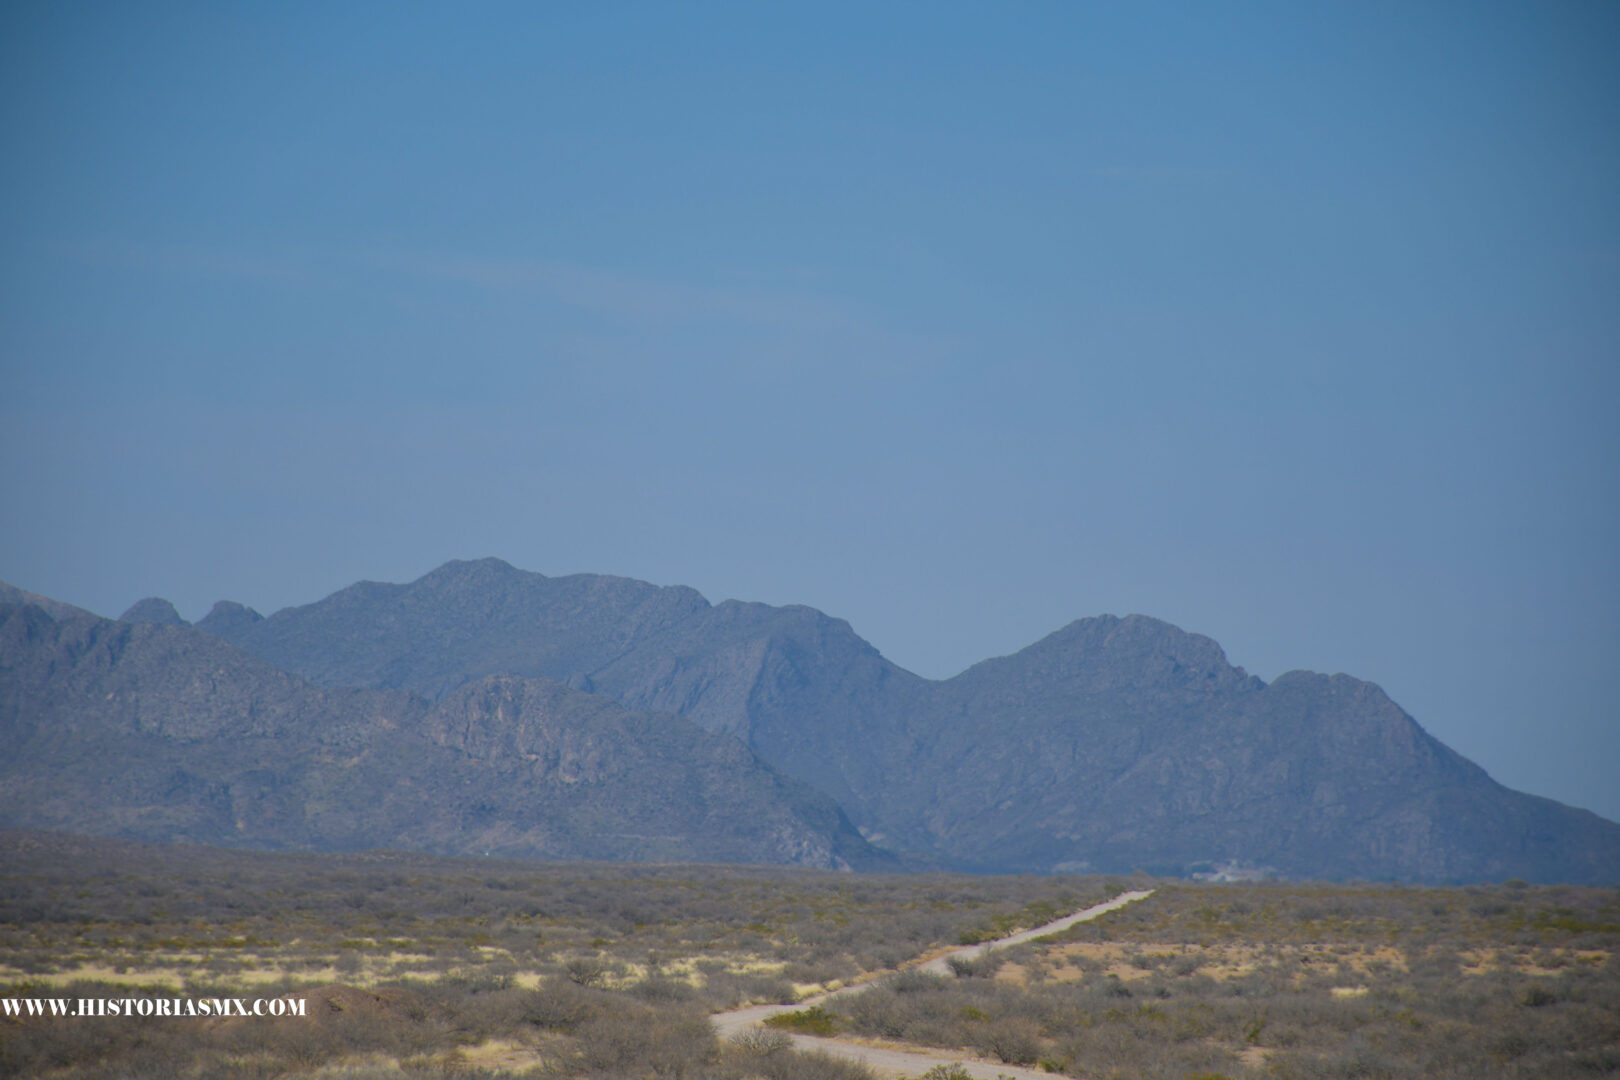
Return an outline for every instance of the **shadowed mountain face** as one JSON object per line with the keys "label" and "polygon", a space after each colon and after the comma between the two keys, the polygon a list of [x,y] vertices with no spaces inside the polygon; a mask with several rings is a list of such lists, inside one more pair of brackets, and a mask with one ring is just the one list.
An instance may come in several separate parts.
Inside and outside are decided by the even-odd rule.
{"label": "shadowed mountain face", "polygon": [[[216,603],[207,615],[196,624],[197,628],[227,639],[234,633],[261,621],[263,617],[252,609],[231,601],[221,601]],[[125,621],[130,621],[126,613]]]}
{"label": "shadowed mountain face", "polygon": [[893,868],[893,861],[863,842],[831,799],[770,769],[740,742],[674,717],[635,712],[552,682],[497,675],[467,682],[436,702],[403,691],[314,687],[193,628],[72,616],[58,621],[37,606],[0,606],[0,820],[6,827],[63,829],[138,839],[266,848],[333,850],[387,847],[442,853],[546,857],[742,862]]}
{"label": "shadowed mountain face", "polygon": [[[763,756],[850,806],[884,785],[886,757],[874,757],[874,717],[928,683],[886,661],[844,623],[810,608],[727,602],[714,606],[689,587],[664,588],[629,579],[589,575],[549,578],[489,559],[449,564],[406,586],[361,582],[315,604],[276,613],[263,621],[197,624],[261,659],[320,684],[405,689],[436,698],[473,679],[499,673],[548,678],[615,699],[629,708],[682,715],[709,730],[737,735]],[[813,730],[804,729],[805,716],[814,716]]]}
{"label": "shadowed mountain face", "polygon": [[1620,881],[1620,826],[1557,803],[1509,791],[1429,736],[1375,686],[1344,676],[1291,672],[1268,685],[1230,665],[1214,641],[1141,616],[1080,620],[1012,656],[986,661],[947,681],[926,681],[886,661],[843,622],[811,609],[732,602],[711,606],[694,591],[589,574],[550,579],[490,559],[449,564],[408,585],[361,583],[314,604],[210,629],[257,657],[320,683],[404,689],[438,698],[471,681],[499,673],[559,680],[634,708],[673,713],[746,740],[762,759],[834,796],[869,836],[887,845],[982,870],[1190,870],[1205,862],[1244,861],[1296,876],[1455,880]]}

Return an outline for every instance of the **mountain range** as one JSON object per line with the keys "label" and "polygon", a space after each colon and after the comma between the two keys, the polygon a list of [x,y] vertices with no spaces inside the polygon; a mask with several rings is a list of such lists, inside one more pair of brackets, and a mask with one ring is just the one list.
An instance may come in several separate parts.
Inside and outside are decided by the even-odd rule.
{"label": "mountain range", "polygon": [[49,828],[151,841],[179,841],[276,849],[350,850],[385,847],[450,854],[667,861],[762,862],[848,868],[894,868],[896,860],[864,842],[832,800],[768,767],[738,740],[704,731],[679,718],[635,712],[550,681],[495,675],[467,682],[435,702],[403,691],[315,687],[192,628],[71,615],[58,619],[35,605],[0,604],[0,822],[11,828]]}
{"label": "mountain range", "polygon": [[[1546,799],[1508,790],[1428,734],[1375,685],[1346,676],[1291,671],[1268,684],[1230,664],[1216,642],[1151,618],[1103,616],[1076,621],[1013,655],[983,661],[949,680],[926,680],[889,662],[842,621],[807,607],[707,601],[694,590],[597,575],[544,576],[487,559],[450,563],[407,585],[361,582],[315,603],[264,616],[226,601],[189,628],[166,601],[147,599],[126,612],[119,633],[166,634],[233,650],[208,656],[217,669],[296,675],[303,694],[372,693],[410,738],[467,757],[476,743],[490,763],[509,761],[509,706],[469,705],[523,687],[575,703],[644,718],[600,737],[597,745],[646,769],[648,730],[681,724],[719,745],[741,748],[823,831],[812,856],[767,856],[762,860],[869,866],[888,858],[990,872],[1127,871],[1192,874],[1229,864],[1295,877],[1451,882],[1507,879],[1620,882],[1620,825]],[[95,703],[42,675],[19,715],[65,716]],[[494,823],[533,801],[522,770],[490,765],[507,799],[486,815]],[[452,799],[444,811],[460,824],[437,835],[430,850],[454,851],[480,833]],[[447,735],[455,710],[474,709],[484,725],[485,742]],[[257,689],[214,707],[224,729],[251,715]],[[2,689],[13,682],[10,637],[0,649]],[[48,778],[60,768],[42,758],[24,770]],[[385,837],[383,823],[344,845]],[[316,829],[300,834],[304,846],[327,844]],[[317,752],[301,743],[287,750],[299,762]],[[351,781],[384,784],[384,770]]]}

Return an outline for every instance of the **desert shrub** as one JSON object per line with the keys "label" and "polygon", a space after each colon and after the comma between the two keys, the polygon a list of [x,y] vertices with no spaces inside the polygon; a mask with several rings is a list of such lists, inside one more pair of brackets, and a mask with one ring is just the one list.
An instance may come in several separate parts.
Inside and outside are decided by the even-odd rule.
{"label": "desert shrub", "polygon": [[948,958],[947,965],[958,978],[992,978],[1006,961],[1006,957],[1000,950],[995,950],[975,957],[955,956]]}
{"label": "desert shrub", "polygon": [[747,1003],[792,1003],[797,995],[791,983],[779,976],[757,973],[735,973],[721,969],[707,973],[702,994],[703,999],[711,1008],[724,1009]]}
{"label": "desert shrub", "polygon": [[1536,982],[1527,986],[1520,995],[1519,999],[1522,1004],[1528,1007],[1537,1008],[1554,1004],[1559,1000],[1557,994],[1546,983]]}
{"label": "desert shrub", "polygon": [[752,1059],[748,1065],[747,1077],[759,1076],[767,1080],[874,1080],[874,1074],[860,1063],[828,1055],[818,1051],[800,1052],[789,1051]]}
{"label": "desert shrub", "polygon": [[1172,971],[1176,976],[1185,977],[1193,975],[1205,964],[1204,956],[1194,953],[1177,957],[1170,965]]}
{"label": "desert shrub", "polygon": [[[774,1015],[763,1021],[768,1027],[805,1034],[827,1036],[838,1030],[840,1016],[819,1006],[812,1006],[805,1009]],[[858,995],[854,1000],[858,1001],[869,995]]]}
{"label": "desert shrub", "polygon": [[909,1038],[918,1042],[929,1041],[918,1028],[917,1017],[925,1014],[911,995],[902,999],[886,987],[867,991],[840,1001],[840,1007],[851,1029],[860,1034],[895,1039]]}
{"label": "desert shrub", "polygon": [[729,1041],[729,1048],[746,1058],[765,1057],[786,1052],[792,1049],[792,1038],[784,1031],[761,1028],[750,1028],[733,1035]]}
{"label": "desert shrub", "polygon": [[978,1047],[1004,1063],[1023,1065],[1034,1064],[1042,1050],[1042,1041],[1035,1026],[1027,1021],[1015,1019],[988,1024],[974,1040]]}
{"label": "desert shrub", "polygon": [[638,981],[629,988],[629,993],[645,1001],[653,1002],[668,1001],[691,1001],[698,995],[690,984],[684,981],[659,975],[655,975]]}
{"label": "desert shrub", "polygon": [[888,986],[896,993],[902,994],[941,990],[949,983],[945,977],[917,969],[909,969],[899,973],[889,981]]}
{"label": "desert shrub", "polygon": [[587,1070],[602,1076],[654,1076],[673,1080],[702,1075],[706,1066],[718,1058],[718,1044],[707,1016],[697,1012],[665,1010],[647,1010],[631,1013],[621,1011],[588,1019],[577,1027],[577,1050]]}
{"label": "desert shrub", "polygon": [[572,1033],[582,1024],[598,1015],[607,1007],[604,994],[580,986],[573,980],[555,977],[545,980],[523,1000],[521,1014],[523,1021],[544,1029]]}
{"label": "desert shrub", "polygon": [[582,987],[599,987],[605,984],[612,969],[611,964],[599,957],[581,957],[568,960],[564,966],[564,972],[569,980]]}
{"label": "desert shrub", "polygon": [[1135,996],[1129,986],[1116,975],[1108,974],[1101,979],[1087,984],[1101,997],[1107,999],[1128,999]]}

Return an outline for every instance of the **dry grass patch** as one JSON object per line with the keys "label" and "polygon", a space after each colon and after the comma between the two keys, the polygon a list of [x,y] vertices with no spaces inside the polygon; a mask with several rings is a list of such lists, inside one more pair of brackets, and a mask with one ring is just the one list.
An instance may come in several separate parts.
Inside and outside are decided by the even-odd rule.
{"label": "dry grass patch", "polygon": [[547,1064],[548,1059],[537,1047],[523,1044],[510,1039],[490,1039],[475,1045],[457,1050],[453,1056],[456,1063],[476,1068],[503,1071],[524,1071],[541,1068]]}

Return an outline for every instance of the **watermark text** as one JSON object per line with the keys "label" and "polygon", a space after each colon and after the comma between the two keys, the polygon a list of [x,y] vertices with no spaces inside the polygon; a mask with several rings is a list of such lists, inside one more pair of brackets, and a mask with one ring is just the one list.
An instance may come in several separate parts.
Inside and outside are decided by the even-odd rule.
{"label": "watermark text", "polygon": [[0,1001],[0,1015],[7,1017],[118,1017],[122,1016],[157,1017],[249,1017],[253,1016],[290,1017],[306,1017],[306,1000],[299,998],[38,998],[2,997]]}

